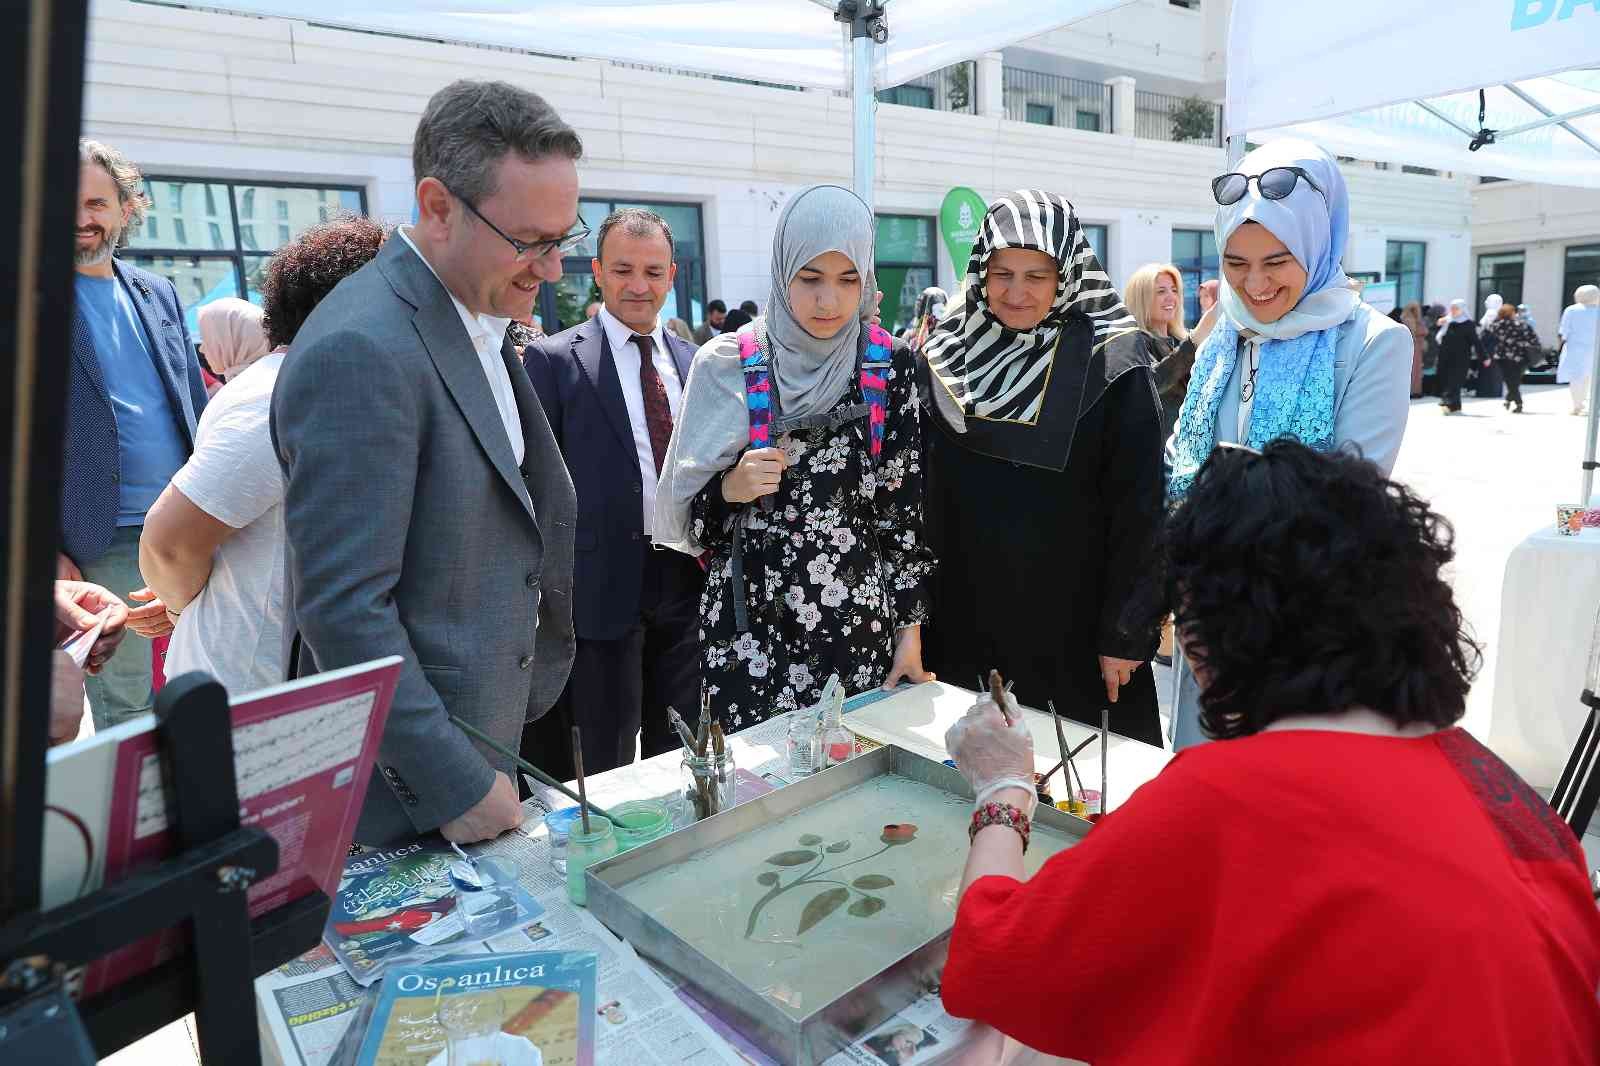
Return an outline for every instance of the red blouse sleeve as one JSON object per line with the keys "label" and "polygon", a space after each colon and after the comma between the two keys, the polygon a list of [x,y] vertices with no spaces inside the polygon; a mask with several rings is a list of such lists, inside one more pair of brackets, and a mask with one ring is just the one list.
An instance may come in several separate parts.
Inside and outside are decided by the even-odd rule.
{"label": "red blouse sleeve", "polygon": [[943,1004],[952,1015],[982,1021],[1042,1052],[1095,1061],[1110,1050],[1127,1046],[1133,1030],[1148,1023],[1138,1012],[1094,1007],[1185,995],[1187,984],[1200,979],[1215,921],[1222,856],[1213,830],[1226,805],[1213,788],[1185,771],[1181,757],[1093,829],[1080,844],[1052,858],[1026,883],[994,875],[975,881],[959,906],[942,983]]}

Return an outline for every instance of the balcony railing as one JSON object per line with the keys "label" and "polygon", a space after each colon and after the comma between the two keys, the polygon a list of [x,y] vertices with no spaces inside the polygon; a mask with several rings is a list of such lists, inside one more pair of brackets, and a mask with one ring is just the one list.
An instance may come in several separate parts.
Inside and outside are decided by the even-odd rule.
{"label": "balcony railing", "polygon": [[975,114],[977,89],[976,65],[972,60],[934,71],[897,86],[881,90],[877,94],[880,102],[942,111]]}
{"label": "balcony railing", "polygon": [[1135,136],[1139,138],[1197,145],[1223,146],[1222,106],[1197,97],[1181,97],[1167,94],[1138,90],[1135,94]]}
{"label": "balcony railing", "polygon": [[1101,83],[1005,66],[1002,76],[1004,106],[1008,118],[1015,121],[1109,133],[1114,132],[1111,86]]}

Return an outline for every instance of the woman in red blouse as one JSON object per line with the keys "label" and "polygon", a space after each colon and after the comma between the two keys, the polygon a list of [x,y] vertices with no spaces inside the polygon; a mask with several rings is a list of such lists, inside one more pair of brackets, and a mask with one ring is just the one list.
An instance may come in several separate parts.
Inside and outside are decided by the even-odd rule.
{"label": "woman in red blouse", "polygon": [[952,729],[947,744],[981,800],[941,994],[951,1014],[981,1020],[1036,1049],[1105,1066],[1120,1064],[1600,1064],[1600,920],[1576,839],[1548,805],[1494,755],[1457,726],[1478,657],[1441,570],[1452,557],[1450,526],[1410,492],[1361,460],[1280,441],[1263,452],[1219,448],[1168,525],[1162,559],[1183,645],[1203,687],[1202,726],[1221,743],[1188,748],[1077,845],[1022,881],[1033,759],[1026,729],[1009,727],[987,699]]}

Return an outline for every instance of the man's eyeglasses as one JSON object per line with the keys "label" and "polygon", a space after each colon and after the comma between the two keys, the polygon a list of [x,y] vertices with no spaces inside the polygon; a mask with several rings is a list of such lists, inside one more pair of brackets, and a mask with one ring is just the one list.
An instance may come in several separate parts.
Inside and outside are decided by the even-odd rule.
{"label": "man's eyeglasses", "polygon": [[1215,178],[1211,186],[1216,204],[1227,206],[1237,203],[1248,193],[1249,183],[1255,181],[1262,197],[1269,200],[1281,200],[1289,196],[1299,180],[1303,180],[1323,197],[1326,205],[1328,194],[1317,185],[1308,172],[1299,167],[1283,166],[1270,168],[1257,175],[1248,175],[1236,172],[1226,173]]}
{"label": "man's eyeglasses", "polygon": [[508,235],[492,222],[469,200],[456,194],[451,189],[452,194],[480,220],[514,249],[516,261],[522,261],[529,258],[542,258],[554,252],[564,255],[579,247],[591,234],[590,228],[580,220],[577,227],[562,237],[532,242],[521,241]]}

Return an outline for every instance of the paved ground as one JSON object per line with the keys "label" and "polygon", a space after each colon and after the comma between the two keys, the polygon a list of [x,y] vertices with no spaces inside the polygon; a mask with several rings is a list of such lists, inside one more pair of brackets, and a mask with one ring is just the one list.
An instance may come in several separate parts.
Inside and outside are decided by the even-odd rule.
{"label": "paved ground", "polygon": [[[1511,549],[1532,530],[1553,522],[1556,504],[1575,501],[1579,491],[1584,419],[1572,417],[1565,387],[1528,388],[1525,415],[1508,414],[1497,400],[1467,400],[1463,414],[1445,418],[1432,399],[1413,402],[1407,436],[1395,473],[1455,524],[1458,556],[1452,575],[1458,598],[1475,633],[1485,647],[1485,666],[1471,694],[1465,726],[1481,739],[1487,737],[1496,655],[1495,640],[1499,623],[1502,573]],[[104,1061],[112,1066],[188,1066],[198,1063],[190,1034],[181,1021]],[[1584,840],[1592,865],[1600,865],[1600,836],[1592,835]],[[1168,685],[1161,677],[1164,713]]]}

